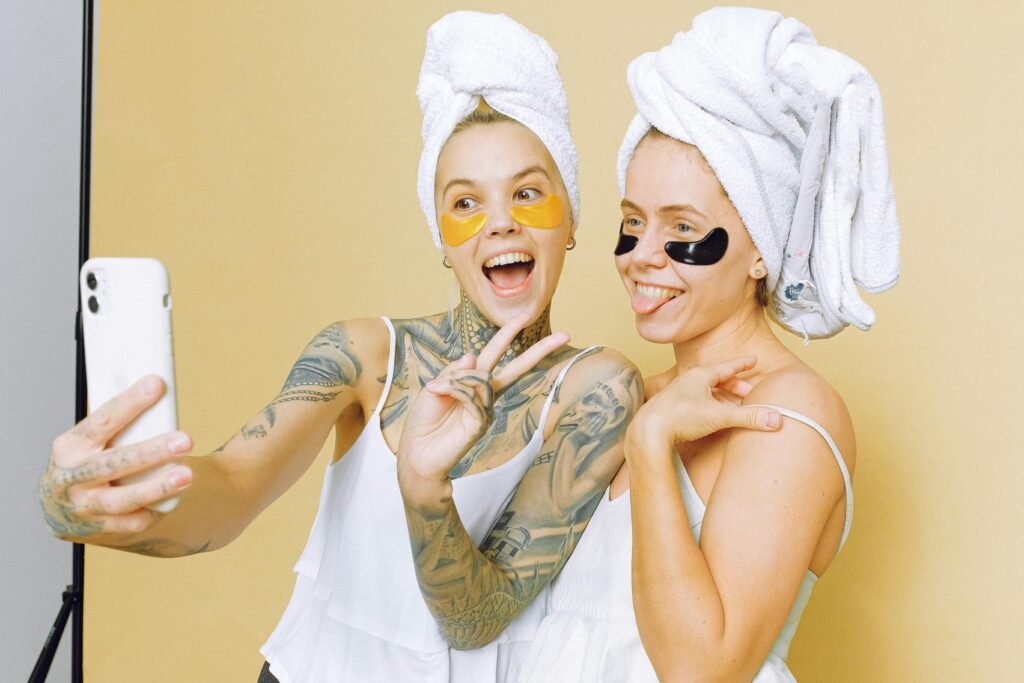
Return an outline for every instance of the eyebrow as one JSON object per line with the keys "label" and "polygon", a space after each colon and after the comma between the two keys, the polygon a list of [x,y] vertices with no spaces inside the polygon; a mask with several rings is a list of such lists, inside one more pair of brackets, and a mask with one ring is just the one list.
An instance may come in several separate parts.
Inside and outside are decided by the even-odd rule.
{"label": "eyebrow", "polygon": [[[512,182],[517,182],[525,177],[535,173],[539,173],[545,176],[550,182],[550,176],[544,168],[538,165],[533,165],[517,173],[511,178]],[[464,178],[456,178],[449,181],[444,187],[442,191],[442,196],[445,196],[449,190],[456,185],[461,185],[472,186],[476,184],[474,181]]]}
{"label": "eyebrow", "polygon": [[448,193],[449,189],[456,185],[464,185],[471,186],[474,184],[471,180],[462,178],[456,178],[449,181],[445,186],[442,191],[442,196],[444,196]]}
{"label": "eyebrow", "polygon": [[518,181],[525,177],[534,173],[539,173],[545,176],[550,181],[550,177],[545,169],[538,165],[534,165],[523,170],[516,174],[512,178],[513,181]]}
{"label": "eyebrow", "polygon": [[[709,218],[703,213],[690,204],[674,204],[661,207],[657,209],[656,213],[661,215],[686,212],[692,213],[706,220]],[[621,208],[634,210],[640,213],[644,213],[643,209],[634,203],[624,198],[620,203]]]}
{"label": "eyebrow", "polygon": [[620,208],[625,209],[629,209],[635,211],[639,213],[644,213],[641,207],[630,201],[626,199],[622,199],[620,203]]}
{"label": "eyebrow", "polygon": [[702,218],[707,219],[707,216],[690,204],[676,204],[660,207],[657,212],[660,215],[686,212],[694,214]]}

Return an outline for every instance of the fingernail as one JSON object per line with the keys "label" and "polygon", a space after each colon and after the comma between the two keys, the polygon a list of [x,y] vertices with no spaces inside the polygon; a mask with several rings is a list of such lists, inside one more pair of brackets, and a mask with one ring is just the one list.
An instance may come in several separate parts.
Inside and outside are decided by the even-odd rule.
{"label": "fingernail", "polygon": [[182,488],[191,483],[192,479],[191,471],[186,469],[173,470],[168,479],[169,483],[175,488]]}
{"label": "fingernail", "polygon": [[781,423],[781,415],[776,412],[769,412],[764,415],[763,420],[763,424],[770,429],[777,429]]}
{"label": "fingernail", "polygon": [[167,443],[167,447],[173,452],[180,452],[188,450],[190,446],[190,439],[184,433],[177,433],[168,438]]}
{"label": "fingernail", "polygon": [[160,386],[160,380],[158,376],[154,375],[150,375],[143,380],[142,387],[143,393],[147,396],[154,396],[159,392]]}

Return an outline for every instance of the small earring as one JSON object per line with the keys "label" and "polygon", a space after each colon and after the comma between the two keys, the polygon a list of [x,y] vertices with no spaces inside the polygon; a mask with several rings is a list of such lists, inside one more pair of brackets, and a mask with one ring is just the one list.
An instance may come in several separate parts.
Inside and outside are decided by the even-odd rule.
{"label": "small earring", "polygon": [[570,238],[570,241],[566,247],[566,251],[570,251],[574,249],[575,248],[577,243],[574,236]]}
{"label": "small earring", "polygon": [[755,277],[761,277],[762,273],[761,269],[756,269],[754,273],[755,275]]}
{"label": "small earring", "polygon": [[445,268],[449,269],[453,268],[452,267],[448,261],[446,256],[443,256],[442,260],[442,264]]}

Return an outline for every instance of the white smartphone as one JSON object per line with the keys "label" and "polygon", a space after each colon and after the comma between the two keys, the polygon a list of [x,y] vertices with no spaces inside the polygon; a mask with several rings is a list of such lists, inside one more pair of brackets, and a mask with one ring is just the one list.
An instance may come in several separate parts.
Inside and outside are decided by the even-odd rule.
{"label": "white smartphone", "polygon": [[[89,408],[90,412],[146,375],[155,373],[164,380],[167,389],[160,401],[140,415],[113,439],[111,446],[135,443],[178,429],[171,320],[172,304],[167,271],[159,260],[148,258],[91,258],[83,266],[80,273],[80,284]],[[160,474],[176,464],[172,461],[156,469],[123,478],[116,484],[127,484]],[[178,497],[172,497],[149,506],[153,510],[169,512],[177,505]]]}

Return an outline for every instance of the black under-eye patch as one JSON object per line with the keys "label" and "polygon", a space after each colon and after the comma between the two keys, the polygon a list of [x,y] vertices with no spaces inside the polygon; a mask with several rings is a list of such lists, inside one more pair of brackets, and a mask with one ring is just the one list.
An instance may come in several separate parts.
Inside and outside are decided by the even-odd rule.
{"label": "black under-eye patch", "polygon": [[726,252],[729,240],[727,231],[721,227],[716,227],[706,236],[702,240],[689,242],[683,241],[670,241],[665,244],[665,251],[672,260],[684,264],[705,266],[715,264],[723,258]]}
{"label": "black under-eye patch", "polygon": [[[667,254],[671,259],[677,262],[692,265],[711,265],[716,263],[724,257],[728,246],[728,233],[723,227],[716,227],[704,238],[698,241],[667,241],[664,247]],[[623,231],[624,223],[620,223],[618,240],[614,252],[616,256],[625,254],[631,251],[636,247],[638,240],[637,236],[626,235]]]}
{"label": "black under-eye patch", "polygon": [[631,251],[635,248],[638,242],[638,238],[634,236],[626,235],[623,232],[624,222],[620,222],[619,234],[618,241],[614,250],[614,256],[622,255]]}

